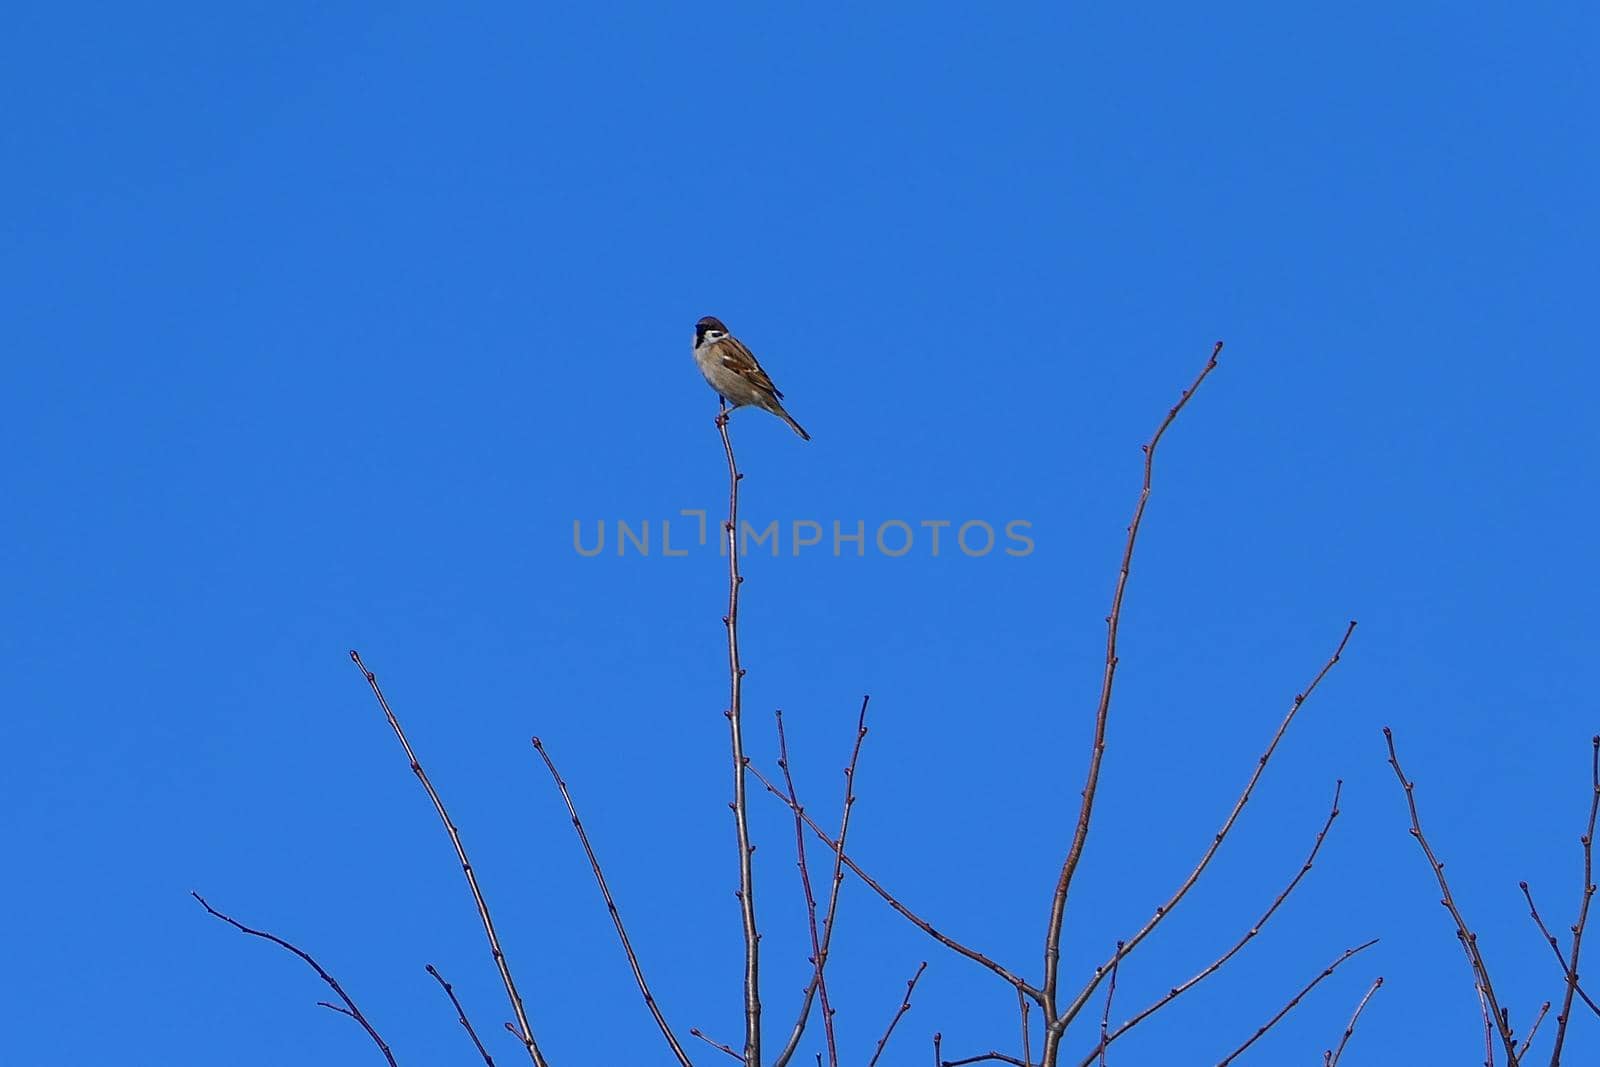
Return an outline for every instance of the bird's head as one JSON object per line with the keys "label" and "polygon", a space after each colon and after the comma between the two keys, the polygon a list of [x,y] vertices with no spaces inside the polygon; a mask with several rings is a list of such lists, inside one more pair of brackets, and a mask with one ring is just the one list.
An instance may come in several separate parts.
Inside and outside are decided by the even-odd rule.
{"label": "bird's head", "polygon": [[695,331],[695,348],[721,340],[729,335],[727,328],[720,320],[712,316],[702,317],[696,324]]}

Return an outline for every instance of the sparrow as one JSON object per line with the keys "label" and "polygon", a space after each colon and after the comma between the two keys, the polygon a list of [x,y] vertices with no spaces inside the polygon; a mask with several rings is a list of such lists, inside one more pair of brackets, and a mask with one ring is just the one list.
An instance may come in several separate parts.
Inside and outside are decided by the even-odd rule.
{"label": "sparrow", "polygon": [[749,348],[732,335],[721,321],[711,316],[705,316],[696,323],[693,352],[696,364],[710,386],[733,408],[749,405],[757,406],[781,418],[803,439],[809,441],[811,437],[786,411],[780,402],[783,396],[776,388]]}

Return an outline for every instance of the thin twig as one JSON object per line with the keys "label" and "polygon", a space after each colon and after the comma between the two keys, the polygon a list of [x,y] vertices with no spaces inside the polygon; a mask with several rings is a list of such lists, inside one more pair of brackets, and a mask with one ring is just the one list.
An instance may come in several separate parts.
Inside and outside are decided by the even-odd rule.
{"label": "thin twig", "polygon": [[[1134,549],[1152,487],[1155,452],[1163,436],[1209,374],[1216,368],[1223,343],[1217,342],[1203,368],[1167,414],[1143,448],[1144,464],[1142,487],[1127,533],[1107,623],[1105,666],[1097,705],[1089,766],[1071,842],[1061,868],[1052,900],[1045,941],[1042,994],[1048,1023],[1055,1024],[1061,934],[1069,889],[1086,844],[1105,748],[1105,740],[1113,686],[1118,663],[1117,647],[1123,602],[1131,570]],[[1046,1030],[1043,1067],[1054,1067],[1062,1030],[1051,1027]]]}
{"label": "thin twig", "polygon": [[425,971],[436,980],[450,1000],[458,1015],[458,1020],[465,1029],[478,1052],[485,1062],[486,1067],[494,1067],[494,1060],[481,1041],[466,1014],[450,983],[446,981],[432,964],[426,964]]}
{"label": "thin twig", "polygon": [[965,1065],[988,1061],[994,1061],[1014,1065],[1014,1067],[1026,1067],[1021,1059],[994,1050],[985,1053],[961,1059],[944,1061],[941,1062],[941,1067],[961,1067]]}
{"label": "thin twig", "polygon": [[742,1063],[744,1057],[730,1046],[712,1039],[697,1028],[691,1028],[689,1033],[694,1036]]}
{"label": "thin twig", "polygon": [[[865,872],[809,814],[801,808],[800,814],[805,823],[830,851],[834,851],[841,862],[895,911],[933,939],[960,955],[979,964],[1003,979],[1014,988],[1020,989],[1037,1002],[1041,1002],[1039,990],[991,958],[948,937],[912,911],[871,876]],[[753,763],[749,768],[750,773],[765,786],[769,793],[787,805],[789,800]]]}
{"label": "thin twig", "polygon": [[1331,975],[1343,962],[1376,943],[1378,939],[1372,939],[1365,943],[1349,949],[1326,967],[1265,1024],[1259,1028],[1249,1039],[1219,1062],[1218,1067],[1225,1067],[1240,1055],[1267,1032],[1302,1000],[1320,982]]}
{"label": "thin twig", "polygon": [[[1531,896],[1531,890],[1527,882],[1519,882],[1519,887],[1523,893],[1530,909],[1530,915],[1553,952],[1563,975],[1564,982],[1572,982],[1572,977],[1556,937],[1548,929]],[[1578,996],[1596,1013],[1600,1015],[1600,1009],[1580,985],[1573,984]]]}
{"label": "thin twig", "polygon": [[1122,943],[1119,942],[1113,958],[1105,1002],[1100,1025],[1100,1042],[1097,1050],[1100,1067],[1106,1067],[1106,1051],[1110,1041],[1108,1034],[1109,1019],[1115,990],[1119,963],[1121,958]]}
{"label": "thin twig", "polygon": [[684,1067],[693,1067],[690,1060],[672,1031],[649,988],[636,953],[627,934],[618,908],[610,891],[601,867],[584,829],[567,785],[538,737],[532,737],[532,744],[547,767],[562,797],[598,885],[637,984],[642,994],[648,1009],[679,1063]]}
{"label": "thin twig", "polygon": [[1030,1003],[1022,991],[1018,989],[1017,996],[1021,1018],[1021,1032],[1024,1067],[1032,1067],[1031,1055],[1030,1020]]}
{"label": "thin twig", "polygon": [[936,1031],[933,1035],[934,1061],[934,1067],[942,1067],[942,1056],[941,1051],[942,1033]]}
{"label": "thin twig", "polygon": [[899,1021],[911,1009],[911,999],[915,986],[927,967],[927,961],[922,961],[913,976],[909,979],[903,1000],[877,1044],[874,1054],[866,1067],[875,1067],[895,1028]]}
{"label": "thin twig", "polygon": [[740,900],[745,961],[743,984],[745,1025],[744,1059],[747,1067],[761,1067],[761,1006],[759,992],[759,935],[756,923],[752,861],[754,848],[750,841],[746,796],[746,761],[743,748],[742,721],[742,680],[745,672],[741,666],[738,639],[738,614],[739,592],[743,580],[739,570],[738,543],[738,488],[743,476],[738,470],[728,430],[728,414],[725,409],[715,419],[727,459],[729,478],[729,516],[725,528],[729,565],[728,608],[723,620],[727,631],[730,680],[730,699],[726,715],[729,723],[734,787],[733,808],[739,852]]}
{"label": "thin twig", "polygon": [[1115,1040],[1220,969],[1250,941],[1259,934],[1267,922],[1311,870],[1317,855],[1333,823],[1340,813],[1339,804],[1343,781],[1338,779],[1329,813],[1316,836],[1311,850],[1291,880],[1250,928],[1226,951],[1202,970],[1186,981],[1174,987],[1108,1035],[1102,1029],[1102,1044],[1082,1060],[1080,1067],[1087,1067],[1100,1054],[1102,1063],[1104,1046]]}
{"label": "thin twig", "polygon": [[1539,1027],[1553,1003],[1547,1000],[1543,1002],[1518,1052],[1519,1059],[1525,1057],[1530,1048]]}
{"label": "thin twig", "polygon": [[1378,976],[1359,1001],[1335,1049],[1326,1051],[1324,1062],[1326,1067],[1335,1067],[1352,1035],[1359,1019],[1368,1002],[1383,984],[1383,976]]}
{"label": "thin twig", "polygon": [[1587,828],[1581,839],[1584,857],[1582,893],[1577,921],[1571,926],[1572,938],[1570,960],[1564,967],[1567,979],[1560,1012],[1558,1013],[1552,1064],[1559,1063],[1570,1017],[1573,998],[1578,989],[1579,977],[1578,965],[1581,944],[1595,887],[1592,868],[1593,846],[1597,815],[1600,815],[1600,734],[1592,738],[1592,787],[1591,808]]}
{"label": "thin twig", "polygon": [[811,885],[804,846],[803,807],[799,801],[788,760],[786,740],[781,711],[776,713],[780,750],[779,766],[784,775],[787,792],[786,800],[794,817],[798,862],[807,905],[808,921],[813,949],[813,976],[805,991],[799,1017],[784,1048],[774,1063],[774,1067],[785,1067],[797,1048],[807,1022],[813,999],[820,996],[830,1060],[834,1065],[838,1063],[833,1022],[834,1011],[828,999],[823,970],[831,952],[831,941],[836,927],[837,909],[843,877],[842,853],[853,807],[855,775],[863,742],[867,734],[865,719],[871,695],[864,695],[859,714],[856,735],[849,763],[845,770],[845,794],[838,841],[832,850],[835,854],[828,899],[819,937],[814,896]]}
{"label": "thin twig", "polygon": [[345,1004],[343,1008],[322,1001],[318,1002],[319,1006],[327,1006],[355,1020],[366,1032],[379,1049],[390,1067],[396,1067],[396,1061],[389,1047],[335,978],[330,974],[308,953],[288,941],[269,932],[250,927],[212,907],[198,892],[190,891],[192,895],[208,913],[246,934],[269,941],[289,951],[308,964]]}
{"label": "thin twig", "polygon": [[779,766],[783,773],[788,798],[792,804],[796,841],[797,864],[806,905],[808,930],[812,949],[810,962],[813,966],[813,975],[804,993],[801,1010],[788,1042],[775,1061],[775,1067],[784,1067],[792,1057],[804,1032],[813,1001],[820,994],[830,1054],[836,1063],[836,1049],[831,1022],[831,1013],[824,976],[825,958],[818,927],[816,902],[809,873],[805,843],[805,829],[798,812],[801,808],[790,767],[782,711],[775,712],[779,747]]}
{"label": "thin twig", "polygon": [[1485,1044],[1485,1054],[1484,1067],[1495,1067],[1494,1058],[1494,1026],[1490,1018],[1491,1013],[1481,984],[1475,984],[1475,991],[1480,1004],[1480,1010],[1483,1023],[1483,1036]]}
{"label": "thin twig", "polygon": [[1444,864],[1437,858],[1423,834],[1414,795],[1414,783],[1407,779],[1399,763],[1391,729],[1385,725],[1383,732],[1389,754],[1389,762],[1402,786],[1409,810],[1412,836],[1417,840],[1441,889],[1442,897],[1441,903],[1449,912],[1456,926],[1457,935],[1466,955],[1476,983],[1482,994],[1485,1017],[1492,1020],[1507,1054],[1508,1067],[1516,1067],[1518,1059],[1511,1027],[1497,1000],[1487,968],[1478,946],[1476,934],[1471,930],[1455,902],[1444,873]]}
{"label": "thin twig", "polygon": [[1054,1032],[1062,1032],[1083,1008],[1117,959],[1128,955],[1164,920],[1195,885],[1214,857],[1244,809],[1269,762],[1296,716],[1334,666],[1338,664],[1357,624],[1353,619],[1348,625],[1333,653],[1304,690],[1295,697],[1272,739],[1258,760],[1250,777],[1229,814],[1198,862],[1175,892],[1160,906],[1142,928],[1124,942],[1116,957],[1097,968],[1093,976],[1053,1024]]}
{"label": "thin twig", "polygon": [[537,1044],[527,1017],[522,997],[515,984],[499,941],[489,909],[463,845],[459,832],[449,815],[439,795],[416,756],[399,721],[385,697],[373,672],[368,670],[357,650],[350,650],[349,656],[364,676],[388,722],[403,747],[411,769],[429,796],[450,838],[473,898],[496,964],[520,1029],[516,1033],[536,1067],[549,1067]]}

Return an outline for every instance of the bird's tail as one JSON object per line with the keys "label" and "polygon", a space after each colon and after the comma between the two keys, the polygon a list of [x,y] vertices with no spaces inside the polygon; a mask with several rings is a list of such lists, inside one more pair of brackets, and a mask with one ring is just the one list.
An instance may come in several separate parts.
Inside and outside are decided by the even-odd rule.
{"label": "bird's tail", "polygon": [[801,425],[780,406],[779,406],[774,413],[784,420],[803,440],[809,441],[811,437]]}

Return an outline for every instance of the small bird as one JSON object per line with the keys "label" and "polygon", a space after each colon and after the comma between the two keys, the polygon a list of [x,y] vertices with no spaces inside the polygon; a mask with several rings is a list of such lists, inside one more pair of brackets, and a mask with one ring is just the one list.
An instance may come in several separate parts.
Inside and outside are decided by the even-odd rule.
{"label": "small bird", "polygon": [[711,387],[734,409],[747,405],[757,406],[781,418],[803,439],[809,441],[811,436],[786,412],[781,402],[782,396],[748,347],[731,335],[724,324],[715,317],[705,316],[696,323],[693,353],[696,364]]}

